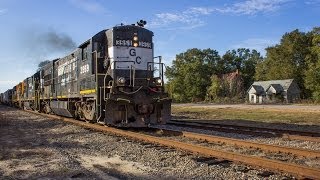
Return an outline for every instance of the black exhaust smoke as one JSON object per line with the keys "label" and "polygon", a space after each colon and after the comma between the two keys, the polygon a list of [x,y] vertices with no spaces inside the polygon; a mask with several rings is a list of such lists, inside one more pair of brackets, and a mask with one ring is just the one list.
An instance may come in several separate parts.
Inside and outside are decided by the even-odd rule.
{"label": "black exhaust smoke", "polygon": [[21,47],[20,49],[23,53],[25,57],[32,60],[33,63],[38,63],[44,61],[48,59],[53,59],[58,57],[62,57],[72,51],[77,47],[75,43],[70,36],[65,33],[55,30],[51,28],[47,29],[39,28],[33,28],[21,31],[20,36],[21,43],[19,43]]}

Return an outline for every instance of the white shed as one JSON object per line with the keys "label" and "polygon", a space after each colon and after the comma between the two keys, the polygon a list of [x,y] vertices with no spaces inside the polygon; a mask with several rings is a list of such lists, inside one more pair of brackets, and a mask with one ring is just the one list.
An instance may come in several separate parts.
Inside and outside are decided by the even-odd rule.
{"label": "white shed", "polygon": [[249,97],[249,102],[252,103],[263,103],[266,96],[266,94],[264,90],[261,86],[253,85],[252,84],[248,91]]}
{"label": "white shed", "polygon": [[297,84],[294,80],[295,79],[284,79],[286,80],[281,80],[261,81],[257,81],[253,83],[250,87],[247,92],[249,96],[247,100],[251,103],[262,103],[267,102],[271,103],[284,102],[290,103],[300,99],[300,90]]}

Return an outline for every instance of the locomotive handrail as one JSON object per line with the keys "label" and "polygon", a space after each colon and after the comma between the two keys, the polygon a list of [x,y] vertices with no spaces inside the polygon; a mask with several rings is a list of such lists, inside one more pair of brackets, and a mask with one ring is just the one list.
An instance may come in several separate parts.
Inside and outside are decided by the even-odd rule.
{"label": "locomotive handrail", "polygon": [[[135,73],[136,69],[135,66],[131,65],[130,70],[130,87],[131,85],[131,78],[132,80],[132,87],[136,86],[135,85]],[[131,76],[132,73],[132,78]]]}
{"label": "locomotive handrail", "polygon": [[[160,73],[159,71],[161,77],[162,83],[163,85],[163,78],[164,80],[163,74],[163,70],[164,62],[163,64],[160,60],[160,62],[147,62],[148,71],[150,66],[151,67],[151,65],[148,64],[154,64],[152,65],[159,64],[159,69]],[[150,67],[150,72],[151,70],[151,69]],[[161,69],[160,67],[161,64]]]}
{"label": "locomotive handrail", "polygon": [[100,86],[98,90],[98,80],[99,82],[98,75],[98,59],[97,50],[95,50],[91,53],[94,54],[95,54],[95,68],[94,66],[95,70],[95,74],[96,86],[95,84],[96,88],[96,91],[99,92],[99,99],[97,99],[95,103],[97,104],[95,105],[100,107],[99,108],[99,110],[98,111],[98,107],[97,108],[96,112],[97,110],[99,113],[99,115],[96,120],[97,120],[98,123],[102,115],[102,109],[101,94],[101,88]]}
{"label": "locomotive handrail", "polygon": [[136,91],[132,92],[127,92],[122,90],[118,90],[121,92],[127,94],[134,94],[138,92],[138,91],[142,89],[143,86],[140,86]]}
{"label": "locomotive handrail", "polygon": [[[106,88],[105,90],[106,84],[106,79],[108,72],[106,72],[104,78],[104,84],[103,88],[104,90],[104,101],[106,99],[105,94],[106,96]],[[115,68],[116,63],[121,62],[121,63],[126,62],[133,62],[135,65],[135,61],[113,61],[112,63],[111,61],[110,67],[112,67],[112,64]],[[114,71],[112,72],[113,76],[113,81],[115,78],[115,72]]]}
{"label": "locomotive handrail", "polygon": [[152,64],[159,64],[159,70],[160,72],[160,64],[161,66],[161,72],[158,73],[160,73],[162,82],[163,85],[163,78],[164,80],[163,75],[163,66],[164,64],[162,62],[162,56],[157,56],[155,57],[154,58],[154,59],[158,58],[159,60],[159,62],[157,63],[152,62],[154,63]]}

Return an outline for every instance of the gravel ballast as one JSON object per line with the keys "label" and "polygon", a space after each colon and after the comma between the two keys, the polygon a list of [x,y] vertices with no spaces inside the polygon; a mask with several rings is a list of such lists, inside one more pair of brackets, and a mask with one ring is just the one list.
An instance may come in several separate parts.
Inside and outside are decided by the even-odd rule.
{"label": "gravel ballast", "polygon": [[286,174],[282,174],[231,162],[218,160],[213,158],[203,158],[189,153],[147,143],[135,141],[118,136],[93,131],[66,123],[8,107],[0,106],[0,179],[27,179],[46,178],[63,179],[67,178],[90,179],[267,179],[291,179],[292,177]]}

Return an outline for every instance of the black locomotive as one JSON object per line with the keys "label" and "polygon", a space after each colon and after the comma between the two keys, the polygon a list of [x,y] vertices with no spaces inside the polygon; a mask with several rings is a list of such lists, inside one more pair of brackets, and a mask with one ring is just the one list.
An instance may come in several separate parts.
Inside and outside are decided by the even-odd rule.
{"label": "black locomotive", "polygon": [[153,32],[143,27],[145,21],[141,21],[136,25],[120,25],[101,31],[80,45],[76,50],[64,57],[57,59],[51,61],[34,74],[0,96],[1,102],[14,105],[22,108],[34,110],[45,113],[53,113],[59,115],[81,119],[86,121],[95,122],[118,127],[145,127],[151,124],[163,124],[171,118],[171,100],[165,92],[164,87],[163,75],[164,65],[161,61],[161,56],[154,57]]}

